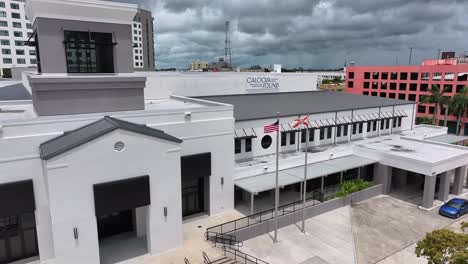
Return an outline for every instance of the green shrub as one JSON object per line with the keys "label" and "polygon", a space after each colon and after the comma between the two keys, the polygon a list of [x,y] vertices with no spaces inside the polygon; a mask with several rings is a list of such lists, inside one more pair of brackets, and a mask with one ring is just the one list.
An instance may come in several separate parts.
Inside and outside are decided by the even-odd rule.
{"label": "green shrub", "polygon": [[360,179],[354,179],[356,180],[351,180],[343,182],[340,189],[336,194],[336,197],[346,197],[352,193],[368,188],[370,185],[370,183],[364,180]]}

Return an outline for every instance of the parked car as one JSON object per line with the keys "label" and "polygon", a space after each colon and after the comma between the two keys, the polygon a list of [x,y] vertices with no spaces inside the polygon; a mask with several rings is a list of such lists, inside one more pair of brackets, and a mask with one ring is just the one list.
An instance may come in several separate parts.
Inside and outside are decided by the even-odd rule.
{"label": "parked car", "polygon": [[458,198],[454,198],[449,201],[440,207],[439,212],[441,215],[452,218],[457,218],[467,213],[468,213],[468,200]]}

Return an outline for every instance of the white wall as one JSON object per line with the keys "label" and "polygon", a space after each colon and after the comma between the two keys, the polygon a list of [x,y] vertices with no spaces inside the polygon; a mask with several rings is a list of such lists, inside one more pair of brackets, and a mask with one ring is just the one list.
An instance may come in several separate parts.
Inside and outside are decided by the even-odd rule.
{"label": "white wall", "polygon": [[[224,73],[195,72],[185,73],[158,73],[142,72],[141,74],[147,77],[147,83],[145,91],[145,98],[149,99],[166,98],[173,94],[188,96],[200,96],[226,94],[243,94],[248,93],[271,92],[304,91],[317,90],[317,75],[310,73],[243,73],[245,72],[238,73],[234,72]],[[252,88],[250,82],[257,77],[268,77],[271,81],[266,83],[271,87],[278,85],[277,88]]]}

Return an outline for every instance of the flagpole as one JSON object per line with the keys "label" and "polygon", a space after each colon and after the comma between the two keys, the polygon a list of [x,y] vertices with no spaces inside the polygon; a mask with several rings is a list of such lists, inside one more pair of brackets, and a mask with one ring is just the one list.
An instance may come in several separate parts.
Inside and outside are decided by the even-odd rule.
{"label": "flagpole", "polygon": [[305,160],[304,173],[303,192],[303,199],[302,218],[302,233],[305,233],[305,210],[306,204],[307,184],[307,175],[308,155],[308,150],[309,130],[309,124],[308,126],[309,118],[309,114],[307,114],[307,120],[304,124],[306,125],[306,132],[305,151]]}
{"label": "flagpole", "polygon": [[276,180],[275,187],[275,213],[274,211],[275,219],[274,242],[274,244],[278,242],[277,238],[278,226],[278,214],[279,194],[279,132],[280,128],[279,117],[280,113],[278,111],[277,116],[278,128],[276,132],[277,132],[276,141],[277,141],[276,148],[276,173],[275,182]]}

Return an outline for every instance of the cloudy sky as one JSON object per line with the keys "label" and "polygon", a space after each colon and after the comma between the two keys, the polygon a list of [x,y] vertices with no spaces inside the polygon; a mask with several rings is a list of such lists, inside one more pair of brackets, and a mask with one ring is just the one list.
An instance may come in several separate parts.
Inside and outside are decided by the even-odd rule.
{"label": "cloudy sky", "polygon": [[287,67],[324,68],[342,67],[345,61],[352,61],[360,65],[379,64],[409,64],[409,47],[413,48],[413,64],[420,63],[423,59],[437,57],[438,49],[455,51],[461,55],[468,50],[468,0],[267,0],[116,0],[138,4],[152,11],[155,18],[156,64],[158,68],[174,67],[185,68],[194,59],[213,61],[224,55],[224,24],[227,19],[231,22],[232,58],[234,66],[244,67],[256,64],[267,65],[279,63]]}

